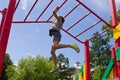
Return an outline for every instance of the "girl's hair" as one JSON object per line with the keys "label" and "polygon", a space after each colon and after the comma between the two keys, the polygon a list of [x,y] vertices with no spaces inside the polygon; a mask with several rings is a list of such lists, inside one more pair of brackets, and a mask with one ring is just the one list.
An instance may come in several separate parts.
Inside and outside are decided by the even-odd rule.
{"label": "girl's hair", "polygon": [[62,19],[62,23],[66,22],[65,21],[64,17],[62,16],[58,16]]}

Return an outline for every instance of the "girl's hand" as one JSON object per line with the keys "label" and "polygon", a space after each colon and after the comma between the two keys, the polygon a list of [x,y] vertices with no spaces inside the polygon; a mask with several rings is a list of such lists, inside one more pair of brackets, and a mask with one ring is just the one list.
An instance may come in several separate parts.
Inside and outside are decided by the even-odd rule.
{"label": "girl's hand", "polygon": [[60,7],[57,6],[56,9],[58,11]]}
{"label": "girl's hand", "polygon": [[58,11],[60,7],[57,6],[54,10],[56,13]]}

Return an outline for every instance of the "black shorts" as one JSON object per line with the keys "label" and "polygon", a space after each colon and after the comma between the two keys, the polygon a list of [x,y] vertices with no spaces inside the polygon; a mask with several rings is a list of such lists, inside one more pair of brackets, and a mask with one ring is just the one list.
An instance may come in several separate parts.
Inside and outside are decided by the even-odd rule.
{"label": "black shorts", "polygon": [[52,38],[53,41],[57,41],[60,42],[61,40],[61,33],[59,32],[53,31],[51,32]]}

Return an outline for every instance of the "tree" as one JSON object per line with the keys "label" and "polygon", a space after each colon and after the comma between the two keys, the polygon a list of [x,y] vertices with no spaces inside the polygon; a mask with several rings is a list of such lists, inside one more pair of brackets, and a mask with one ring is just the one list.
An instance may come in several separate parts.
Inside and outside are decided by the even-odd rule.
{"label": "tree", "polygon": [[8,67],[9,66],[13,64],[12,60],[10,58],[9,54],[6,54],[5,57],[3,67],[2,74],[0,78],[0,80],[8,80],[7,73],[6,75],[6,70]]}
{"label": "tree", "polygon": [[120,10],[118,10],[117,14],[118,18],[118,22],[120,23]]}
{"label": "tree", "polygon": [[[71,75],[73,75],[75,71],[75,68],[71,67],[69,67],[69,59],[65,57],[61,52],[57,57],[58,67],[59,65],[59,72],[58,70],[59,77],[57,77],[61,80],[65,80],[63,79],[68,80],[72,80]],[[52,57],[50,57],[50,60],[52,60]]]}
{"label": "tree", "polygon": [[72,79],[71,76],[72,75],[74,74],[75,68],[73,68],[71,67],[70,69],[69,64],[69,59],[64,57],[65,56],[61,53],[58,57],[57,60],[58,58],[57,62],[58,60],[58,65],[60,69],[59,72],[59,77],[61,80],[65,79],[70,80]]}
{"label": "tree", "polygon": [[[91,58],[91,63],[95,63],[94,64],[90,64],[94,67],[94,65],[100,65],[100,64],[104,66],[107,66],[111,57],[111,52],[110,51],[111,45],[108,44],[108,40],[104,39],[105,35],[102,35],[98,36],[95,38],[91,40],[91,44],[92,44],[90,48]],[[93,34],[95,35],[100,34],[97,32],[95,33]]]}
{"label": "tree", "polygon": [[8,67],[7,72],[7,73],[9,80],[56,80],[57,76],[57,75],[56,73],[50,74],[49,72],[51,69],[53,65],[52,61],[51,63],[47,58],[40,57],[42,56],[38,56],[33,58],[32,57],[28,57],[24,59],[21,59],[18,64],[17,66],[13,65]]}
{"label": "tree", "polygon": [[[90,53],[91,68],[95,69],[94,70],[93,75],[92,73],[92,78],[95,78],[92,80],[100,80],[100,77],[101,79],[103,72],[104,74],[103,69],[105,68],[101,68],[104,66],[105,67],[108,65],[111,58],[111,52],[110,51],[111,45],[108,44],[109,42],[110,41],[104,38],[106,35],[101,35],[99,36],[98,36],[91,40]],[[95,79],[96,75],[96,73],[99,74],[97,78],[98,79]],[[95,33],[93,34],[95,35],[100,34],[97,32]],[[97,70],[100,69],[101,69],[101,71]]]}
{"label": "tree", "polygon": [[101,80],[101,76],[103,76],[104,68],[102,65],[98,67],[95,67],[94,69],[94,73],[92,75],[92,79],[90,80]]}

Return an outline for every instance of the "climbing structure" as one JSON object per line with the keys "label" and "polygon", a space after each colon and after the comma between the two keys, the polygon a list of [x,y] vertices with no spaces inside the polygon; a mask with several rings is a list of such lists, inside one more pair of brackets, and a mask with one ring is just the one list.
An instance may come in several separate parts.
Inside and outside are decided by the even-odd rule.
{"label": "climbing structure", "polygon": [[[77,8],[82,7],[86,12],[84,16],[78,17],[80,19],[75,20],[74,23],[70,24],[70,26],[64,27],[61,29],[65,32],[79,42],[85,45],[85,56],[86,74],[85,78],[86,80],[90,80],[90,68],[89,51],[89,40],[90,40],[102,34],[110,29],[114,28],[118,25],[117,21],[117,17],[116,13],[115,4],[114,0],[110,0],[111,4],[112,19],[113,25],[111,25],[98,15],[83,3],[79,0],[75,0],[76,4],[73,6],[74,7],[67,12],[69,13],[66,13],[63,15],[65,19],[69,17],[69,15],[73,14],[73,13]],[[51,23],[53,17],[52,12],[49,14],[45,14],[50,16],[48,17],[43,20],[41,20],[41,17],[43,17],[45,13],[49,10],[49,11],[53,11],[51,10],[50,9],[51,5],[55,5],[54,2],[55,1],[60,1],[59,5],[57,5],[53,7],[59,6],[60,7],[59,11],[60,10],[68,3],[69,3],[69,0],[51,0],[46,1],[47,5],[42,5],[42,2],[41,5],[44,6],[38,15],[34,18],[30,20],[29,19],[30,16],[36,6],[41,1],[39,0],[35,0],[29,9],[29,10],[22,20],[17,20],[15,16],[16,15],[20,15],[17,13],[17,9],[19,9],[20,4],[21,0],[10,0],[8,8],[6,8],[0,11],[1,14],[2,12],[2,19],[0,27],[0,74],[1,74],[6,50],[9,34],[10,32],[11,24],[15,24],[30,23]],[[96,35],[83,40],[81,40],[80,36],[97,25],[100,23],[103,23],[108,26],[110,27]],[[85,19],[90,16],[91,15],[93,15],[97,20],[93,23],[95,24],[89,25],[90,26],[83,30],[82,30],[75,34],[74,34],[70,31],[79,25],[84,19]],[[116,42],[116,47],[119,47],[120,45],[120,38],[118,39],[116,39],[115,44]],[[120,76],[120,74],[117,73],[116,76]],[[118,70],[119,73],[120,71],[120,68],[118,68],[119,72]],[[13,17],[14,15],[14,19],[13,21]],[[80,14],[79,12],[78,14]],[[119,65],[119,62],[118,63]],[[116,66],[117,68],[117,65]]]}

